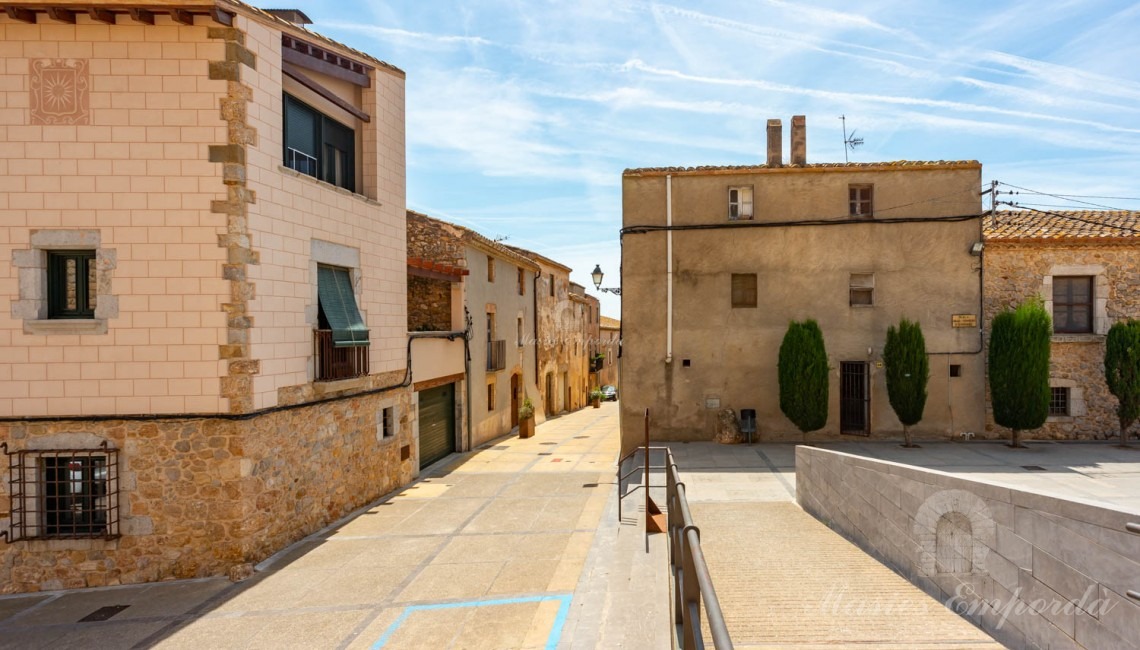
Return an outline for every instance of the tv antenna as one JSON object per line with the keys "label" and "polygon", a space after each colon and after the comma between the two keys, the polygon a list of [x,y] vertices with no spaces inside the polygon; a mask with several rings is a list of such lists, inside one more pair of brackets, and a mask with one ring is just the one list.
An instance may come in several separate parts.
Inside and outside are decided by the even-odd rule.
{"label": "tv antenna", "polygon": [[840,118],[843,124],[843,138],[844,144],[845,162],[849,162],[848,155],[848,150],[854,151],[855,147],[865,144],[863,138],[855,136],[856,132],[854,129],[848,137],[845,126],[845,115],[841,115]]}

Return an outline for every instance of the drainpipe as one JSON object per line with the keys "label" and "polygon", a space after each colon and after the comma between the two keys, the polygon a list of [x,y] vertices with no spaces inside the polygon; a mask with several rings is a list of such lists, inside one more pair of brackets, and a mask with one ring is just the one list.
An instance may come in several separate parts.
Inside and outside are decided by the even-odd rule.
{"label": "drainpipe", "polygon": [[666,174],[666,229],[667,288],[666,358],[664,363],[671,364],[673,347],[673,271],[672,234],[672,207],[671,174]]}
{"label": "drainpipe", "polygon": [[472,333],[472,320],[466,305],[464,306],[465,318],[464,343],[466,398],[465,405],[466,415],[465,419],[466,427],[466,434],[467,442],[465,451],[470,451],[472,448],[472,443],[473,439],[472,435],[471,400],[471,365],[470,340]]}

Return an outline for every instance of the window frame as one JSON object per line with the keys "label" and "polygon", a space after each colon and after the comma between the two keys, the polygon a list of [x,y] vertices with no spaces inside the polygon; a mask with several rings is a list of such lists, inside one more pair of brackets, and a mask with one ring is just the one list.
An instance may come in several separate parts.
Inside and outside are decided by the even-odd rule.
{"label": "window frame", "polygon": [[1072,414],[1072,391],[1070,387],[1064,386],[1050,386],[1050,400],[1049,404],[1048,417],[1070,417]]}
{"label": "window frame", "polygon": [[495,412],[497,404],[496,399],[496,382],[487,382],[487,412]]}
{"label": "window frame", "polygon": [[[283,91],[282,108],[282,140],[283,166],[303,174],[355,193],[356,189],[356,129],[333,118],[309,104],[288,93]],[[314,155],[290,146],[290,108],[292,104],[298,110],[310,113],[314,121]],[[290,150],[313,159],[313,170],[301,169],[294,158],[291,165]],[[340,158],[330,151],[342,154]],[[343,165],[334,164],[339,160]],[[340,178],[336,178],[339,170]]]}
{"label": "window frame", "polygon": [[[97,281],[96,251],[92,249],[72,250],[47,250],[47,303],[49,320],[76,319],[94,319],[97,300]],[[71,283],[66,268],[69,261],[76,261],[75,280],[76,308],[66,307]],[[96,295],[90,295],[94,287]]]}
{"label": "window frame", "polygon": [[[757,308],[758,304],[758,277],[756,273],[732,273],[730,281],[730,300],[731,308],[736,309],[746,309]],[[751,296],[743,295],[750,291]],[[750,283],[751,289],[746,285]]]}
{"label": "window frame", "polygon": [[[1066,275],[1052,277],[1052,309],[1053,333],[1058,334],[1090,334],[1095,333],[1096,275]],[[1076,302],[1073,298],[1072,284],[1078,280],[1087,283],[1087,302]],[[1068,326],[1078,307],[1086,314],[1087,325],[1081,328]],[[1068,289],[1065,301],[1058,300],[1058,284],[1064,284]],[[1066,326],[1062,326],[1058,313],[1064,313]]]}
{"label": "window frame", "polygon": [[[848,205],[849,209],[848,216],[856,218],[872,218],[874,215],[874,184],[848,184]],[[861,211],[864,204],[866,205],[866,211]],[[862,196],[865,191],[866,196]]]}
{"label": "window frame", "polygon": [[[732,221],[745,220],[753,220],[755,217],[755,199],[754,186],[750,185],[728,186],[728,220]],[[742,194],[747,192],[747,201],[744,200]],[[747,210],[742,209],[747,204]],[[734,200],[734,192],[736,196]]]}
{"label": "window frame", "polygon": [[[875,280],[874,273],[859,272],[849,274],[849,307],[854,308],[870,308],[874,307],[876,303]],[[857,302],[855,299],[856,295],[865,295],[869,297],[869,302]]]}

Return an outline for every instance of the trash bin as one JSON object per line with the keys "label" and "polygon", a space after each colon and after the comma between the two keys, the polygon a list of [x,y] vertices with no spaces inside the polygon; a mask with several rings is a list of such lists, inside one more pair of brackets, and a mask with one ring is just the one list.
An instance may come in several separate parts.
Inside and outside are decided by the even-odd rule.
{"label": "trash bin", "polygon": [[740,426],[741,432],[747,436],[748,443],[752,445],[752,437],[756,430],[756,409],[740,409]]}

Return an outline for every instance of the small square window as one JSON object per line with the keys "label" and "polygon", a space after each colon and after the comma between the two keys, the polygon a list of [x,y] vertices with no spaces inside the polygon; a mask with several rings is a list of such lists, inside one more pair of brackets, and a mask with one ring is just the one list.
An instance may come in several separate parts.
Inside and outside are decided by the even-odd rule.
{"label": "small square window", "polygon": [[1093,331],[1093,298],[1094,276],[1055,277],[1053,279],[1053,315],[1054,331],[1058,333],[1089,333]]}
{"label": "small square window", "polygon": [[389,438],[395,435],[395,411],[394,407],[387,407],[382,409],[382,434],[384,438]]}
{"label": "small square window", "polygon": [[731,296],[733,308],[755,308],[757,305],[757,274],[732,274],[731,279]]}
{"label": "small square window", "polygon": [[1049,408],[1049,416],[1068,416],[1070,413],[1070,388],[1066,387],[1051,387],[1051,392]]}
{"label": "small square window", "polygon": [[95,252],[90,250],[71,250],[67,251],[48,251],[48,319],[90,319],[94,318],[97,289],[96,284],[96,275]]}
{"label": "small square window", "polygon": [[951,364],[949,367],[949,377],[961,377],[961,364]]}
{"label": "small square window", "polygon": [[867,184],[865,185],[849,185],[849,215],[855,217],[869,217],[873,216],[873,185]]}
{"label": "small square window", "polygon": [[869,307],[874,305],[874,274],[851,274],[849,285],[849,305],[853,307]]}
{"label": "small square window", "polygon": [[495,261],[493,257],[487,255],[487,278],[488,282],[495,282]]}
{"label": "small square window", "polygon": [[753,189],[751,186],[729,187],[729,211],[728,216],[729,220],[751,220],[753,217]]}

